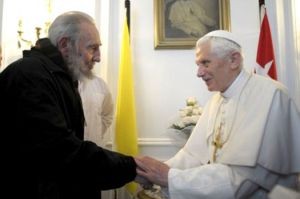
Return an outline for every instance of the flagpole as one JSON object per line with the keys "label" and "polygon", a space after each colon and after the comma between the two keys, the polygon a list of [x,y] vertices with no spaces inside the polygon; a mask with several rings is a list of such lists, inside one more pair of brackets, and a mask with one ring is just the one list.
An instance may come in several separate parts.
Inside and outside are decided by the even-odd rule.
{"label": "flagpole", "polygon": [[259,4],[260,6],[264,4],[265,4],[265,0],[259,0]]}
{"label": "flagpole", "polygon": [[259,6],[264,5],[265,4],[265,0],[259,0]]}
{"label": "flagpole", "polygon": [[260,25],[262,23],[266,10],[265,4],[264,0],[260,0],[259,3],[259,7],[260,21]]}
{"label": "flagpole", "polygon": [[125,0],[126,15],[127,19],[127,23],[129,34],[130,32],[130,0]]}

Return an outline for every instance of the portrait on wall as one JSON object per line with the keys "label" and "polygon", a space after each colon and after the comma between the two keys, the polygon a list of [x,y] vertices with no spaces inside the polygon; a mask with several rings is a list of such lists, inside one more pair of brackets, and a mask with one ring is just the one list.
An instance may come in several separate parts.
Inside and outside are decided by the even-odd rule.
{"label": "portrait on wall", "polygon": [[186,49],[194,47],[195,43],[200,37],[213,30],[222,29],[229,30],[229,0],[154,0],[155,31],[155,49]]}

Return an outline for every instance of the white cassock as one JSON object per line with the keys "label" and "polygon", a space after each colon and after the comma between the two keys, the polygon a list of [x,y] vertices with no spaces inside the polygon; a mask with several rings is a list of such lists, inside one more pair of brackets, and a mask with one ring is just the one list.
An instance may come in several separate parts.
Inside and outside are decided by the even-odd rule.
{"label": "white cassock", "polygon": [[[195,128],[185,146],[172,158],[166,162],[171,167],[168,177],[168,191],[170,199],[198,199],[203,198],[208,199],[255,198],[259,199],[266,198],[268,193],[276,183],[289,187],[295,188],[297,181],[297,175],[300,171],[300,113],[293,101],[288,95],[286,89],[279,83],[255,74],[250,74],[243,70],[225,93],[216,93],[208,102]],[[216,124],[222,120],[222,131],[220,135],[223,146],[214,152],[215,147],[212,143],[216,137]]]}
{"label": "white cassock", "polygon": [[[84,140],[93,141],[99,146],[106,148],[105,143],[109,140],[105,136],[107,131],[113,120],[113,108],[114,106],[111,94],[107,85],[104,80],[94,75],[88,78],[84,77],[79,81],[78,88],[81,98],[84,111],[85,119]],[[102,198],[113,198],[114,192],[109,190],[110,191],[101,191]]]}
{"label": "white cassock", "polygon": [[94,75],[88,78],[84,76],[79,82],[78,88],[81,98],[84,111],[85,121],[86,122],[85,126],[84,139],[95,142],[99,146],[105,147],[104,139],[104,135],[111,124],[113,119],[113,103],[111,95],[107,85],[104,80]]}
{"label": "white cassock", "polygon": [[276,185],[268,195],[269,199],[300,199],[300,189],[299,192],[297,192],[294,190],[289,189],[285,187],[278,185]]}

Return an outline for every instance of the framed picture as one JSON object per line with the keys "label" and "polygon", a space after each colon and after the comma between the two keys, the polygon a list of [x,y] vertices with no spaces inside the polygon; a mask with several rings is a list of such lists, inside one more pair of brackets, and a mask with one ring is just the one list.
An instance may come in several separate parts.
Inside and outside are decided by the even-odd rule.
{"label": "framed picture", "polygon": [[154,0],[155,32],[155,49],[190,49],[194,47],[196,42],[200,37],[213,30],[221,29],[230,30],[229,0]]}

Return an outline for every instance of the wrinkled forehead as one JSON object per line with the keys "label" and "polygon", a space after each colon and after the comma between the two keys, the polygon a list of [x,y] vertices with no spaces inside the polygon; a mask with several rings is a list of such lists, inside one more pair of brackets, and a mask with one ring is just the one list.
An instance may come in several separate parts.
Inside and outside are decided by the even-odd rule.
{"label": "wrinkled forehead", "polygon": [[100,47],[101,43],[100,36],[99,32],[97,28],[94,24],[86,23],[84,23],[80,26],[82,26],[81,37],[82,41],[93,45],[98,44]]}

